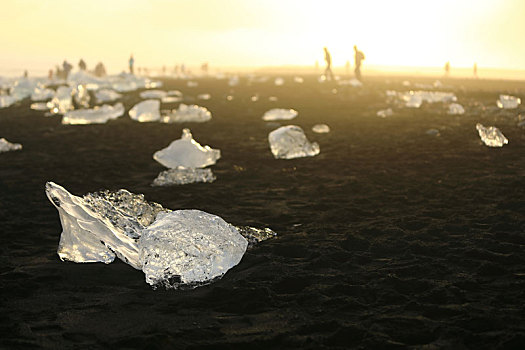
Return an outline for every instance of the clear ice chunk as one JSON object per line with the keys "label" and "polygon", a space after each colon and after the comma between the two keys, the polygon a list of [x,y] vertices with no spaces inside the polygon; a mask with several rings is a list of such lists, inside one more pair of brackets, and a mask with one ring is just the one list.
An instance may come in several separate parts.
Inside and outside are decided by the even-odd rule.
{"label": "clear ice chunk", "polygon": [[448,114],[453,115],[462,115],[465,113],[465,109],[464,108],[462,105],[455,103],[453,103],[449,105],[449,107]]}
{"label": "clear ice chunk", "polygon": [[328,125],[324,124],[317,124],[312,127],[312,131],[316,133],[329,133],[330,131],[330,129]]}
{"label": "clear ice chunk", "polygon": [[42,88],[36,87],[38,88],[35,88],[31,95],[31,100],[34,101],[46,101],[54,97],[55,91],[51,89],[47,88]]}
{"label": "clear ice chunk", "polygon": [[220,150],[210,148],[209,146],[202,146],[192,138],[192,135],[190,129],[183,129],[181,138],[174,141],[167,147],[154,153],[153,158],[158,162],[167,168],[174,169],[179,167],[190,168],[203,168],[207,166],[215,164],[217,160],[221,158]]}
{"label": "clear ice chunk", "polygon": [[162,99],[166,97],[167,96],[167,92],[162,90],[145,90],[147,91],[143,91],[140,93],[140,97],[144,99]]}
{"label": "clear ice chunk", "polygon": [[4,138],[0,138],[0,153],[4,152],[20,150],[22,149],[22,145],[17,143],[11,143]]}
{"label": "clear ice chunk", "polygon": [[63,114],[73,109],[72,97],[73,93],[73,88],[66,86],[60,86],[56,91],[54,96],[51,101],[47,103],[48,108],[52,114]]}
{"label": "clear ice chunk", "polygon": [[268,138],[271,151],[275,159],[291,159],[303,157],[314,156],[320,153],[320,148],[317,142],[310,143],[307,139],[303,131],[299,126],[293,125],[287,125],[279,128],[269,133]]}
{"label": "clear ice chunk", "polygon": [[484,127],[481,123],[476,124],[476,128],[482,141],[486,146],[493,147],[503,147],[504,144],[508,144],[508,140],[502,133],[499,129],[493,126],[488,127]]}
{"label": "clear ice chunk", "polygon": [[377,116],[382,118],[386,118],[392,116],[393,114],[393,110],[391,108],[387,108],[389,109],[380,110],[377,112]]}
{"label": "clear ice chunk", "polygon": [[212,172],[209,168],[202,169],[198,168],[189,168],[180,167],[173,169],[169,169],[161,172],[154,180],[152,184],[154,186],[162,186],[181,185],[200,182],[205,183],[210,183],[215,181],[216,179]]}
{"label": "clear ice chunk", "polygon": [[37,103],[33,103],[30,105],[30,109],[34,110],[43,111],[48,110],[48,107],[46,102],[35,102]]}
{"label": "clear ice chunk", "polygon": [[101,89],[95,92],[95,96],[97,103],[102,103],[111,102],[119,99],[123,96],[122,95],[115,91],[111,89]]}
{"label": "clear ice chunk", "polygon": [[86,85],[78,85],[73,91],[73,98],[77,106],[80,106],[84,108],[89,108],[90,96],[88,91]]}
{"label": "clear ice chunk", "polygon": [[291,109],[274,108],[269,110],[263,115],[262,119],[265,121],[286,120],[290,120],[296,118],[298,114],[297,110]]}
{"label": "clear ice chunk", "polygon": [[132,107],[129,112],[129,116],[134,120],[141,122],[152,122],[160,120],[160,100],[151,99],[150,100],[146,100],[139,103]]}
{"label": "clear ice chunk", "polygon": [[274,83],[276,86],[280,86],[284,85],[284,79],[280,77],[276,77],[278,78],[275,78]]}
{"label": "clear ice chunk", "polygon": [[118,103],[114,106],[108,105],[98,106],[91,109],[81,109],[67,112],[62,119],[62,124],[80,125],[81,124],[101,124],[105,123],[110,120],[115,119],[123,115],[125,111],[124,107],[122,103]]}
{"label": "clear ice chunk", "polygon": [[294,78],[294,82],[297,83],[301,84],[302,82],[303,84],[304,80],[303,78],[299,76],[295,76]]}
{"label": "clear ice chunk", "polygon": [[14,104],[18,100],[14,97],[9,95],[0,95],[0,108],[6,108]]}
{"label": "clear ice chunk", "polygon": [[197,95],[197,98],[201,100],[209,100],[211,99],[211,95],[208,93],[204,93],[206,94],[201,94]]}
{"label": "clear ice chunk", "polygon": [[401,100],[405,102],[405,106],[409,108],[419,108],[423,102],[431,103],[444,102],[444,103],[457,101],[457,97],[453,93],[449,92],[433,91],[410,91],[408,92],[399,92],[396,94]]}
{"label": "clear ice chunk", "polygon": [[497,100],[497,106],[502,109],[516,109],[521,103],[521,99],[514,96],[506,95],[500,95],[499,100]]}
{"label": "clear ice chunk", "polygon": [[166,123],[172,123],[195,122],[205,122],[209,121],[212,117],[211,113],[207,108],[196,105],[188,105],[181,103],[178,108],[170,111],[166,114],[161,117],[161,122]]}
{"label": "clear ice chunk", "polygon": [[187,83],[187,87],[198,87],[199,83],[198,85],[198,82],[192,81],[188,81]]}

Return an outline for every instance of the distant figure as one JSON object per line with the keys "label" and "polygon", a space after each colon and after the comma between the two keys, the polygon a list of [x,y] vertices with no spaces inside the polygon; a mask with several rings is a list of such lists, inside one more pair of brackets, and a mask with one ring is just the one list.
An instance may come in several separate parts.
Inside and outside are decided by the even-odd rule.
{"label": "distant figure", "polygon": [[181,74],[185,75],[186,71],[186,68],[184,63],[182,64],[181,65]]}
{"label": "distant figure", "polygon": [[208,63],[206,62],[201,65],[201,70],[204,75],[207,75],[208,73]]}
{"label": "distant figure", "polygon": [[163,65],[162,70],[163,75],[166,76],[166,73],[167,69],[165,65]]}
{"label": "distant figure", "polygon": [[94,71],[94,75],[98,77],[103,77],[107,75],[105,67],[102,62],[99,62],[95,67]]}
{"label": "distant figure", "polygon": [[354,45],[354,51],[355,67],[354,71],[356,79],[360,81],[362,80],[361,75],[361,61],[365,59],[365,55],[360,51],[358,50],[356,45]]}
{"label": "distant figure", "polygon": [[63,69],[64,79],[67,79],[71,70],[72,70],[73,66],[66,60],[64,60],[63,65],[62,63]]}
{"label": "distant figure", "polygon": [[48,79],[51,80],[53,79],[53,69],[50,69],[48,72]]}
{"label": "distant figure", "polygon": [[79,69],[83,71],[85,71],[87,68],[87,66],[84,60],[81,58],[78,64]]}
{"label": "distant figure", "polygon": [[450,63],[451,62],[447,61],[444,67],[445,73],[445,77],[448,77],[450,74]]}
{"label": "distant figure", "polygon": [[474,78],[478,78],[478,72],[477,63],[474,63],[473,70],[473,72]]}
{"label": "distant figure", "polygon": [[28,78],[28,71],[26,70],[24,70],[24,75],[23,73],[24,78]]}
{"label": "distant figure", "polygon": [[133,57],[133,54],[131,54],[129,60],[129,68],[130,74],[134,74],[134,63],[135,61]]}
{"label": "distant figure", "polygon": [[334,80],[333,72],[332,71],[331,67],[332,61],[331,56],[327,48],[325,47],[324,46],[324,50],[326,66],[324,73],[325,77],[330,80]]}

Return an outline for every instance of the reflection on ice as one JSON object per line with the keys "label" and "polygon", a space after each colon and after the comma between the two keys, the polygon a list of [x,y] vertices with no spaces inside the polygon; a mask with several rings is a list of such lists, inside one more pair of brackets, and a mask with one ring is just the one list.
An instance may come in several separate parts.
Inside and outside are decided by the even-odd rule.
{"label": "reflection on ice", "polygon": [[493,126],[488,127],[484,127],[481,123],[476,124],[476,128],[482,141],[486,146],[493,147],[501,147],[505,144],[508,144],[508,140],[502,133],[499,129]]}
{"label": "reflection on ice", "polygon": [[122,103],[119,103],[113,106],[108,105],[104,105],[100,107],[96,107],[92,109],[81,109],[67,112],[62,119],[62,124],[80,125],[81,124],[100,124],[105,123],[109,120],[115,119],[123,115],[125,111],[124,107]]}
{"label": "reflection on ice", "polygon": [[154,186],[162,186],[181,185],[199,182],[210,183],[216,180],[216,177],[212,173],[211,169],[207,168],[203,169],[197,168],[190,168],[178,167],[173,169],[169,169],[161,172],[154,180],[152,184]]}
{"label": "reflection on ice", "polygon": [[142,122],[150,122],[159,121],[160,117],[160,100],[146,100],[139,103],[132,107],[129,113],[130,118],[137,121]]}
{"label": "reflection on ice", "polygon": [[293,125],[287,125],[279,128],[269,133],[268,138],[271,151],[275,159],[290,159],[319,155],[320,149],[317,142],[310,143],[307,139],[303,131],[299,126]]}
{"label": "reflection on ice", "polygon": [[0,138],[0,153],[5,152],[11,151],[20,150],[22,149],[22,145],[17,143],[11,143],[4,138]]}
{"label": "reflection on ice", "polygon": [[262,118],[264,121],[285,120],[290,120],[295,118],[298,114],[297,110],[291,109],[274,108],[274,109],[269,110],[264,114]]}

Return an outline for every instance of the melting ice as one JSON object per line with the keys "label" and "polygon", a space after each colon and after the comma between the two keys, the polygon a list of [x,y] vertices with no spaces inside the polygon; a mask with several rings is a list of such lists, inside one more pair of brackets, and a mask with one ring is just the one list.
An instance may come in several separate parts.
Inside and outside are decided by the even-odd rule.
{"label": "melting ice", "polygon": [[275,159],[290,159],[319,155],[320,148],[317,142],[310,143],[307,139],[303,131],[299,126],[293,125],[287,125],[279,128],[269,133],[268,138],[271,151]]}
{"label": "melting ice", "polygon": [[484,127],[481,123],[476,124],[476,128],[483,143],[490,147],[501,147],[505,144],[508,144],[508,140],[502,133],[499,129],[493,126],[488,127]]}

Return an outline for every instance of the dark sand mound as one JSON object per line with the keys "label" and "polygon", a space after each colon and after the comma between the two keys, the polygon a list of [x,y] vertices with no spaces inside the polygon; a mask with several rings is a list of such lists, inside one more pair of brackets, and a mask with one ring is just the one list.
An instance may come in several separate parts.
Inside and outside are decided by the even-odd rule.
{"label": "dark sand mound", "polygon": [[[0,111],[0,136],[23,144],[23,151],[0,154],[0,239],[1,259],[0,348],[146,348],[150,349],[203,348],[421,348],[519,348],[525,345],[525,157],[525,130],[516,127],[517,111],[500,111],[494,108],[500,92],[525,98],[525,84],[482,81],[450,81],[467,114],[449,117],[443,104],[423,105],[419,110],[394,109],[395,115],[384,120],[375,116],[376,111],[387,107],[384,91],[390,89],[406,90],[398,80],[370,79],[362,89],[318,83],[310,76],[300,86],[287,77],[285,86],[275,87],[271,78],[267,83],[228,87],[226,81],[200,79],[198,88],[186,88],[186,81],[166,81],[164,89],[180,89],[187,97],[210,92],[212,99],[198,102],[213,113],[210,123],[164,124],[134,122],[126,116],[105,125],[62,126],[58,117],[45,118],[42,112],[29,110],[29,100]],[[58,214],[44,194],[44,183],[50,180],[79,195],[95,190],[125,188],[169,208],[197,208],[217,215],[234,224],[273,228],[280,236],[247,252],[240,264],[214,284],[193,290],[154,291],[144,282],[144,274],[119,261],[109,265],[59,262],[56,250],[61,229]],[[164,188],[149,186],[163,167],[152,159],[152,154],[180,136],[183,127],[189,127],[198,141],[221,150],[222,157],[213,169],[217,182]],[[292,160],[273,160],[266,137],[271,129],[260,118],[267,109],[280,107],[297,109],[300,115],[288,124],[301,125],[309,140],[319,142],[322,152],[316,157]],[[511,142],[500,150],[482,146],[475,128],[476,122],[499,127]],[[312,125],[326,122],[333,132],[322,135],[311,133]],[[123,102],[127,110],[140,100],[139,91],[125,95]],[[424,134],[429,128],[439,128],[441,136],[435,137]],[[261,94],[258,102],[249,100],[255,92]],[[279,102],[269,102],[267,96],[278,96]]]}

